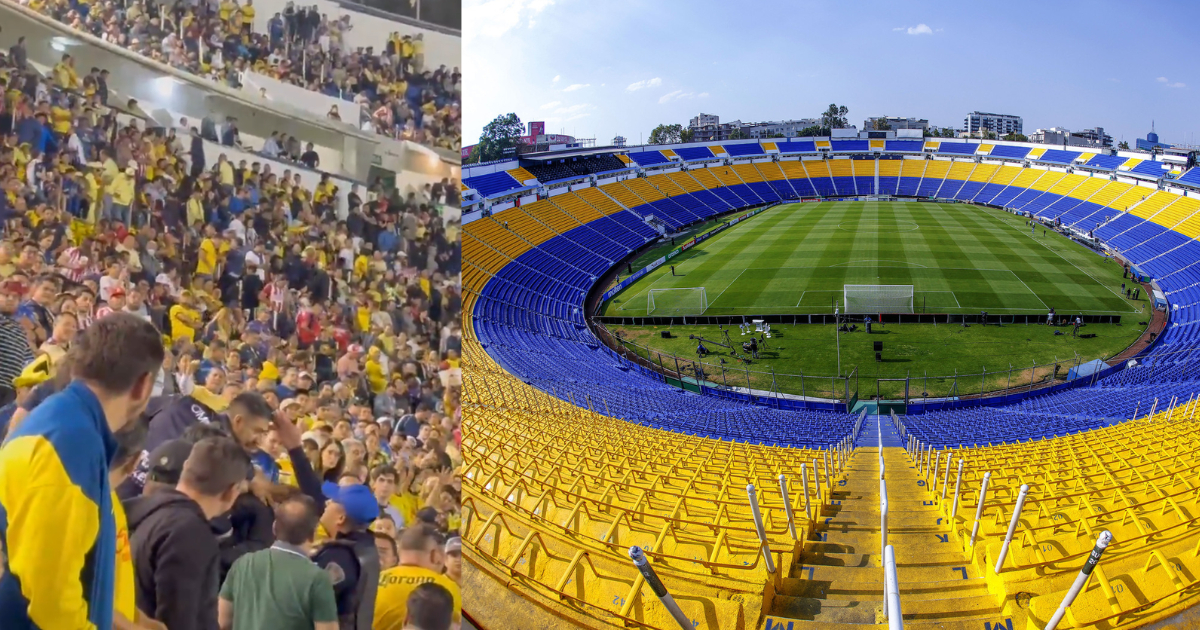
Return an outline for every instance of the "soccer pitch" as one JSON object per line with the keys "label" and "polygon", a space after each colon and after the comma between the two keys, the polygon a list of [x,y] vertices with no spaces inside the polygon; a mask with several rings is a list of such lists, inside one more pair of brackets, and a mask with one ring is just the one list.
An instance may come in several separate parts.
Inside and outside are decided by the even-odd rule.
{"label": "soccer pitch", "polygon": [[[603,316],[643,316],[648,314],[648,293],[654,290],[654,315],[746,315],[832,313],[835,302],[843,303],[843,285],[913,285],[913,313],[1041,313],[1053,308],[1060,314],[1133,315],[1141,311],[1121,290],[1121,266],[1051,231],[1038,227],[1033,234],[1023,218],[1000,210],[971,205],[896,201],[858,201],[785,204],[737,225],[670,260],[604,305]],[[705,309],[699,292],[701,286],[708,305]]]}

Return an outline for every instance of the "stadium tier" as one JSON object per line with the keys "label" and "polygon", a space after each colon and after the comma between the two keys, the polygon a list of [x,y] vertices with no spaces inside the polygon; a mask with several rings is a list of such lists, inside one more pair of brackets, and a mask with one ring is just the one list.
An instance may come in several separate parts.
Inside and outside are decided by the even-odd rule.
{"label": "stadium tier", "polygon": [[[1194,604],[1200,534],[1192,525],[1198,500],[1187,477],[1193,472],[1200,369],[1200,201],[1170,185],[1164,190],[1061,169],[1081,156],[1076,152],[991,145],[983,162],[905,156],[900,141],[886,141],[887,159],[784,159],[620,175],[479,218],[464,224],[466,415],[463,532],[476,573],[472,587],[516,593],[482,605],[501,619],[531,615],[530,624],[671,629],[679,626],[629,563],[628,547],[641,547],[694,628],[838,628],[879,623],[879,607],[861,606],[881,591],[879,503],[883,495],[905,506],[891,523],[906,628],[1044,628],[1103,530],[1115,538],[1062,626],[1105,629],[1149,624]],[[617,355],[588,327],[584,300],[608,271],[661,235],[737,210],[803,198],[872,194],[953,199],[1022,211],[1090,233],[1162,287],[1170,322],[1135,366],[1108,368],[1091,386],[1050,392],[1001,407],[942,408],[895,421],[826,410],[781,408],[740,391],[698,393],[696,384],[716,377],[674,365],[655,370]],[[939,142],[935,153],[974,156],[979,144]],[[673,149],[684,161],[711,157],[708,146]],[[1110,172],[1125,160],[1094,155],[1085,165]],[[815,144],[776,142],[780,152],[815,150]],[[779,484],[781,475],[789,485],[790,521]],[[1047,164],[1027,168],[1010,161],[1027,156]],[[764,530],[755,530],[754,510],[763,514]],[[1162,171],[1160,162],[1132,167]],[[1004,544],[1012,521],[1017,535]]]}

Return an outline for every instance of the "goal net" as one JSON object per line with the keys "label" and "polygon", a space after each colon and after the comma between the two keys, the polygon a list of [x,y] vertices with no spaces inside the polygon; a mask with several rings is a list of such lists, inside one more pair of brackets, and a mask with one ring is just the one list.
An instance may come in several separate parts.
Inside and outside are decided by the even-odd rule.
{"label": "goal net", "polygon": [[914,297],[913,285],[844,285],[844,304],[846,313],[912,313]]}
{"label": "goal net", "polygon": [[655,314],[660,315],[700,315],[708,308],[707,295],[704,287],[689,288],[652,289],[648,292],[647,315]]}

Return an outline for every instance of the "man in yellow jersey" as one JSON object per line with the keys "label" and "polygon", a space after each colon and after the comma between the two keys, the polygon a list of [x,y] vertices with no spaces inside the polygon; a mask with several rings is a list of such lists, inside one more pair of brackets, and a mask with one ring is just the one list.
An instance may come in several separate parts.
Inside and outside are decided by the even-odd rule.
{"label": "man in yellow jersey", "polygon": [[435,584],[444,588],[452,595],[453,606],[452,617],[455,623],[460,623],[462,598],[458,584],[442,573],[442,549],[431,528],[416,525],[409,527],[401,534],[398,542],[399,552],[399,565],[382,572],[376,597],[375,624],[376,630],[401,630],[409,618],[407,604],[410,596],[416,588],[424,584]]}
{"label": "man in yellow jersey", "polygon": [[214,278],[217,266],[218,239],[215,227],[210,223],[205,226],[205,237],[202,241],[199,247],[199,252],[196,270],[196,275],[203,278]]}

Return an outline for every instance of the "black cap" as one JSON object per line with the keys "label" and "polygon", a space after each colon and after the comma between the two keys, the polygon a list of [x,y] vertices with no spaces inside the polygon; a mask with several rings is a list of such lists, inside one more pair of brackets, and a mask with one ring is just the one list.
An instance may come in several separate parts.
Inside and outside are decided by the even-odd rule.
{"label": "black cap", "polygon": [[163,443],[148,455],[149,467],[146,480],[173,485],[178,484],[184,464],[191,452],[193,446],[191,442],[180,439],[176,439]]}
{"label": "black cap", "polygon": [[437,522],[438,513],[436,509],[431,507],[426,507],[419,510],[416,514],[418,520],[430,524],[436,524]]}

